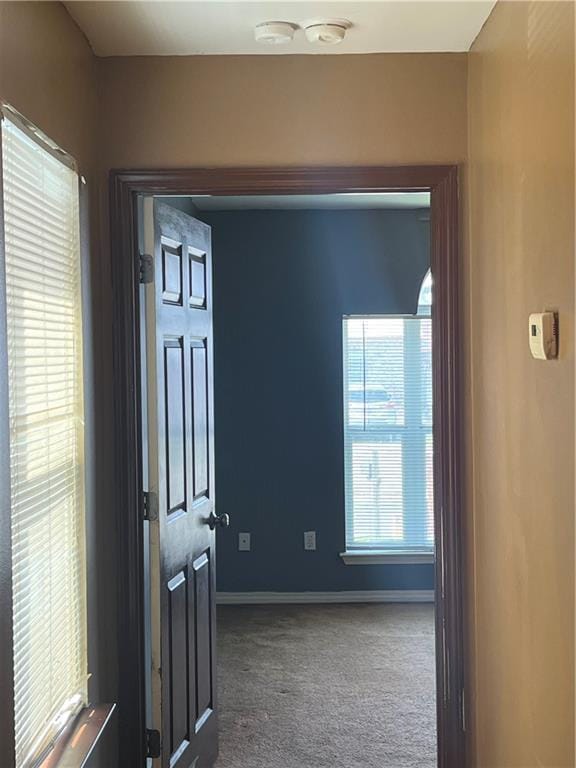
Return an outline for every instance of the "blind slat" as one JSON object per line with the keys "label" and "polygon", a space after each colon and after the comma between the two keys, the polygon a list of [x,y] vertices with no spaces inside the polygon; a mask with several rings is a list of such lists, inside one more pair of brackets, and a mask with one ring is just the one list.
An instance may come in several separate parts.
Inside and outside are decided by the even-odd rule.
{"label": "blind slat", "polygon": [[8,346],[13,592],[13,619],[16,768],[29,768],[38,752],[58,734],[65,721],[86,700],[87,684],[84,525],[82,356],[78,191],[78,176],[6,119],[2,121],[3,180]]}

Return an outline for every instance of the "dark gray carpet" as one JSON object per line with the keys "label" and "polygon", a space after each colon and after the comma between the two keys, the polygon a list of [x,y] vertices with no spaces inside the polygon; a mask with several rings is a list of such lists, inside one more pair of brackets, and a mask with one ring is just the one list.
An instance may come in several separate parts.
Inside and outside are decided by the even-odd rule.
{"label": "dark gray carpet", "polygon": [[358,605],[218,606],[219,659],[220,755],[216,768],[435,768],[435,685],[433,605],[366,604]]}

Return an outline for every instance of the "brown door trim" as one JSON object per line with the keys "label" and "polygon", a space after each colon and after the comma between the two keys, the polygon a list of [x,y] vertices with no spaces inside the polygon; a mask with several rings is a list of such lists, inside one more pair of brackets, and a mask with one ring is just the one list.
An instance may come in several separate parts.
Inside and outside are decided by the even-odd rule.
{"label": "brown door trim", "polygon": [[144,648],[142,522],[140,513],[142,485],[140,460],[139,273],[136,228],[136,200],[138,194],[194,194],[233,195],[401,191],[431,191],[431,266],[434,279],[433,346],[434,432],[435,455],[444,459],[435,463],[436,609],[436,633],[438,768],[463,768],[466,764],[464,724],[464,693],[465,677],[463,600],[464,596],[463,479],[461,423],[462,415],[461,339],[458,208],[458,171],[456,166],[395,166],[391,167],[222,168],[111,171],[110,178],[111,207],[110,211],[114,306],[114,378],[117,511],[119,547],[122,556],[119,577],[119,672],[120,764],[125,768],[143,768],[145,752]]}

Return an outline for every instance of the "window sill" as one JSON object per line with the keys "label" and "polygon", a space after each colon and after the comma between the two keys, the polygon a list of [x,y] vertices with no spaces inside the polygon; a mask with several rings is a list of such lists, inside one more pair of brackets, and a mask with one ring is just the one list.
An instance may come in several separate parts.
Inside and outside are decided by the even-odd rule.
{"label": "window sill", "polygon": [[109,722],[116,705],[112,703],[85,707],[65,730],[55,742],[53,748],[37,768],[83,768],[86,764],[95,747]]}
{"label": "window sill", "polygon": [[389,564],[419,564],[434,563],[434,553],[404,552],[396,552],[372,550],[353,550],[340,553],[340,556],[346,565],[366,565]]}

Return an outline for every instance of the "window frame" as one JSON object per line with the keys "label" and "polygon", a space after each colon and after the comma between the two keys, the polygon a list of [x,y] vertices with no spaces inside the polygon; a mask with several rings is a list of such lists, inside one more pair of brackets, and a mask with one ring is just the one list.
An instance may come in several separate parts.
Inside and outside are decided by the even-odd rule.
{"label": "window frame", "polygon": [[[0,713],[0,741],[6,768],[14,768],[16,764],[15,743],[15,727],[13,625],[11,515],[11,492],[8,341],[5,255],[4,176],[2,157],[3,134],[0,129]],[[84,464],[84,520],[85,542],[83,549],[86,597],[85,608],[88,684],[88,703],[92,700],[97,684],[90,673],[96,662],[90,628],[97,607],[91,597],[91,575],[94,570],[94,553],[88,542],[89,523],[94,517],[95,457],[92,383],[93,373],[92,359],[93,355],[92,337],[88,199],[86,179],[81,175],[75,159],[52,141],[8,103],[0,101],[0,125],[6,118],[45,150],[75,172],[78,178],[78,207],[80,294],[81,309],[84,428],[83,442]],[[116,704],[87,704],[76,715],[71,717],[41,757],[40,768],[55,768],[62,763],[71,768],[84,765],[111,719]]]}
{"label": "window frame", "polygon": [[[6,303],[4,203],[2,133],[0,129],[0,711],[4,714],[0,719],[0,742],[9,767],[15,765],[14,690],[13,665],[12,579],[11,524],[11,473],[10,469],[8,349]],[[0,112],[0,120],[4,116]]]}
{"label": "window frame", "polygon": [[[345,550],[339,554],[346,565],[394,563],[403,564],[434,563],[434,536],[429,548],[417,548],[401,544],[395,545],[384,540],[371,542],[365,544],[355,543],[351,532],[353,493],[349,476],[352,471],[348,466],[346,444],[355,428],[349,428],[347,411],[348,395],[348,352],[346,332],[346,324],[348,320],[369,320],[373,319],[413,321],[431,320],[431,313],[420,312],[420,304],[417,314],[378,314],[344,315],[342,324],[343,396],[343,436],[345,488],[344,492],[345,542]],[[410,328],[410,344],[407,349],[405,335],[403,349],[405,378],[408,371],[416,367],[420,371],[418,363],[420,348],[420,339],[418,335],[418,348],[410,354],[414,342],[416,322],[408,322],[403,329]],[[371,441],[371,434],[378,436],[386,431],[401,434],[400,442],[403,454],[405,449],[405,440],[404,433],[408,433],[406,418],[401,426],[391,425],[371,430],[357,429],[359,443],[364,440]],[[402,477],[403,497],[406,498],[407,475],[403,470]],[[425,433],[433,438],[433,425],[430,424]],[[424,466],[424,487],[420,490],[425,494],[425,463]],[[419,395],[417,408],[421,407],[421,397]],[[405,408],[405,418],[412,409]],[[429,269],[423,280],[422,285],[430,273]]]}

